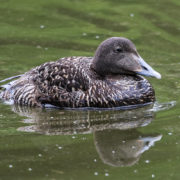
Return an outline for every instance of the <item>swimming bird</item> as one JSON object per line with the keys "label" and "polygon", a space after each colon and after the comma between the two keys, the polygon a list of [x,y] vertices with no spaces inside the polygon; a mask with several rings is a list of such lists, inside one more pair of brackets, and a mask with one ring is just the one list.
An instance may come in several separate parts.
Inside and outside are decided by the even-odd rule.
{"label": "swimming bird", "polygon": [[9,83],[2,86],[4,88],[0,95],[1,99],[10,101],[16,104],[23,105],[41,107],[45,107],[47,104],[64,108],[65,107],[73,108],[88,107],[109,108],[123,106],[143,104],[150,103],[155,101],[155,93],[150,83],[141,75],[155,77],[160,79],[161,75],[157,72],[144,61],[137,51],[135,45],[129,39],[122,37],[111,37],[102,42],[98,47],[95,53],[94,57],[85,57],[81,56],[77,57],[65,57],[53,62],[48,62],[34,68]]}

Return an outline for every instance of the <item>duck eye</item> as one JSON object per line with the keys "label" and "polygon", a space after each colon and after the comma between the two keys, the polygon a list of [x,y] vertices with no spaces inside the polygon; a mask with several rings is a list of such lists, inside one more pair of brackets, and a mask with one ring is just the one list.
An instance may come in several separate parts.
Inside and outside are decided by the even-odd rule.
{"label": "duck eye", "polygon": [[117,47],[115,50],[115,52],[119,53],[123,51],[124,50],[120,47]]}

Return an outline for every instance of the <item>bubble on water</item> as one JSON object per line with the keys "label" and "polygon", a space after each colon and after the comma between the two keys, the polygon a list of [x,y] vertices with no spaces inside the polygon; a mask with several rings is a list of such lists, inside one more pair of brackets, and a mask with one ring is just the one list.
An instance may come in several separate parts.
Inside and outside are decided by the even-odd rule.
{"label": "bubble on water", "polygon": [[83,32],[85,33],[82,33],[83,36],[87,36],[87,33]]}
{"label": "bubble on water", "polygon": [[150,163],[150,160],[145,160],[145,163]]}
{"label": "bubble on water", "polygon": [[155,178],[155,175],[153,174],[150,176],[153,178]]}
{"label": "bubble on water", "polygon": [[60,146],[57,148],[61,150],[63,148]]}
{"label": "bubble on water", "polygon": [[41,30],[42,29],[46,27],[44,25],[40,25]]}
{"label": "bubble on water", "polygon": [[42,157],[42,154],[38,154],[39,157]]}
{"label": "bubble on water", "polygon": [[115,151],[113,149],[112,153],[115,154]]}
{"label": "bubble on water", "polygon": [[123,140],[122,143],[125,143],[127,141]]}
{"label": "bubble on water", "polygon": [[36,48],[38,49],[43,48],[39,45],[37,45]]}
{"label": "bubble on water", "polygon": [[13,168],[13,165],[11,164],[10,163],[9,168]]}
{"label": "bubble on water", "polygon": [[132,13],[131,12],[130,17],[134,17],[134,14]]}
{"label": "bubble on water", "polygon": [[132,146],[132,149],[136,149],[136,146]]}
{"label": "bubble on water", "polygon": [[48,50],[48,48],[43,48],[46,50]]}
{"label": "bubble on water", "polygon": [[101,37],[98,35],[97,34],[95,38],[98,39]]}
{"label": "bubble on water", "polygon": [[73,136],[72,135],[72,139],[75,139],[77,137]]}
{"label": "bubble on water", "polygon": [[135,168],[134,173],[137,173],[137,170]]}
{"label": "bubble on water", "polygon": [[28,168],[28,171],[32,171],[32,168]]}
{"label": "bubble on water", "polygon": [[169,131],[168,135],[172,135],[171,131],[170,133]]}
{"label": "bubble on water", "polygon": [[97,177],[98,173],[99,172],[94,172],[94,176],[95,174]]}
{"label": "bubble on water", "polygon": [[105,176],[109,176],[109,173],[105,173]]}

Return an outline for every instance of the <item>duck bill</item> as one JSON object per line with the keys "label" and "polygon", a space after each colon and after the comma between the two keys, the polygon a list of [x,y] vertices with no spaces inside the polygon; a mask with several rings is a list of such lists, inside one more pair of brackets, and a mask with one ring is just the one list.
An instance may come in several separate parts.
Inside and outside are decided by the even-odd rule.
{"label": "duck bill", "polygon": [[143,142],[144,145],[140,152],[140,154],[147,150],[152,146],[156,143],[154,142],[160,141],[162,137],[162,135],[159,135],[155,137],[148,137],[140,138],[140,141]]}
{"label": "duck bill", "polygon": [[138,59],[139,65],[140,63],[141,69],[135,72],[138,73],[136,74],[147,76],[154,77],[158,79],[161,79],[161,74],[156,71],[149,65],[139,56]]}

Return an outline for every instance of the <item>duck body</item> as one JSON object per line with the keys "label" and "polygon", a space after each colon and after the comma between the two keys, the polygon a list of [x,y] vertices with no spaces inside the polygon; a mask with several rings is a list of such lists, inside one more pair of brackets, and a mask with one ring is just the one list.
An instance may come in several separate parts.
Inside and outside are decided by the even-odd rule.
{"label": "duck body", "polygon": [[32,106],[42,106],[45,104],[51,104],[56,106],[65,107],[101,107],[105,108],[129,105],[140,104],[154,101],[155,97],[153,88],[147,80],[141,76],[121,75],[103,77],[99,76],[96,72],[92,71],[90,67],[92,61],[92,57],[70,57],[68,58],[63,58],[55,62],[51,62],[43,64],[37,67],[26,73],[17,80],[13,81],[9,84],[9,88],[2,93],[2,98],[7,100],[11,100],[18,104]]}
{"label": "duck body", "polygon": [[[62,58],[57,61],[45,63],[25,73],[18,79],[13,81],[8,84],[4,85],[4,89],[1,93],[0,98],[5,100],[9,100],[16,104],[31,106],[43,107],[47,104],[62,107],[78,108],[81,107],[88,107],[109,108],[122,106],[142,104],[153,102],[155,101],[155,93],[150,83],[143,77],[134,72],[137,70],[132,70],[132,65],[126,68],[128,73],[116,72],[116,68],[112,67],[105,60],[105,64],[101,63],[101,67],[97,67],[97,62],[96,57],[69,57],[65,58]],[[125,71],[124,68],[120,71]],[[108,68],[104,67],[108,65]]]}

